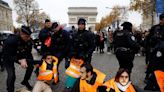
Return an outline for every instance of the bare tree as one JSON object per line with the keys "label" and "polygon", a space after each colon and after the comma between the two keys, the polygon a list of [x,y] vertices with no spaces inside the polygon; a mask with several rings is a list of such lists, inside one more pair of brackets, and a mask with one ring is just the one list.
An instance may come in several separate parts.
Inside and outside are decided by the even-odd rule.
{"label": "bare tree", "polygon": [[31,27],[35,30],[36,29],[41,28],[43,22],[42,21],[50,17],[44,12],[39,13],[41,12],[39,11],[43,9],[39,9],[39,7],[38,3],[34,0],[14,0],[15,9],[17,14],[18,14],[17,21],[18,23],[22,23],[23,24]]}

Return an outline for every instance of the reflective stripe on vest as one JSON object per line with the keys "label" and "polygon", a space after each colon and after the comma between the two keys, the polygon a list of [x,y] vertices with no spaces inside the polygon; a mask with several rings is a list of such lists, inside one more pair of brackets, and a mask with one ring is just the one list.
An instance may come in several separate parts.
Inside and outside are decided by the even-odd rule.
{"label": "reflective stripe on vest", "polygon": [[54,58],[52,59],[56,61],[53,63],[53,69],[51,70],[46,70],[47,68],[47,64],[44,60],[43,62],[39,69],[40,69],[39,75],[38,76],[38,80],[52,80],[53,76],[54,78],[54,82],[56,83],[58,81],[57,70],[58,59],[57,58],[53,56],[52,58]]}
{"label": "reflective stripe on vest", "polygon": [[[120,92],[120,91],[117,86],[115,82],[115,79],[113,78],[104,83],[104,85],[108,88],[106,90],[107,92],[110,91],[111,88],[115,90],[115,92]],[[130,84],[126,91],[127,92],[136,92],[132,84]]]}
{"label": "reflective stripe on vest", "polygon": [[74,78],[79,78],[80,76],[80,67],[83,63],[84,61],[80,59],[78,59],[72,58],[70,64],[70,65],[65,72],[66,74]]}
{"label": "reflective stripe on vest", "polygon": [[91,85],[86,82],[86,80],[80,80],[80,92],[97,92],[98,85],[99,86],[101,86],[102,85],[104,80],[106,76],[105,74],[96,69],[94,69],[94,73],[95,71],[97,75],[96,80],[94,85]]}
{"label": "reflective stripe on vest", "polygon": [[156,79],[158,84],[160,88],[160,91],[163,92],[164,92],[164,72],[160,70],[156,70],[155,73]]}

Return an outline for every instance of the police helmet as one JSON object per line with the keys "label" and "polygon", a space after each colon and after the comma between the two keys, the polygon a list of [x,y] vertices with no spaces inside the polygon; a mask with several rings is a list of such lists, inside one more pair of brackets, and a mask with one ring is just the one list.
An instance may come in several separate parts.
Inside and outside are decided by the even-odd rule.
{"label": "police helmet", "polygon": [[164,13],[162,13],[159,18],[160,18],[160,21],[163,17],[164,19]]}
{"label": "police helmet", "polygon": [[84,18],[80,18],[78,21],[78,25],[81,24],[87,25],[86,24],[86,20]]}
{"label": "police helmet", "polygon": [[125,22],[121,24],[121,26],[126,27],[132,27],[132,23],[129,22]]}
{"label": "police helmet", "polygon": [[22,26],[21,29],[22,32],[28,35],[31,35],[32,31],[31,31],[30,27],[26,26]]}

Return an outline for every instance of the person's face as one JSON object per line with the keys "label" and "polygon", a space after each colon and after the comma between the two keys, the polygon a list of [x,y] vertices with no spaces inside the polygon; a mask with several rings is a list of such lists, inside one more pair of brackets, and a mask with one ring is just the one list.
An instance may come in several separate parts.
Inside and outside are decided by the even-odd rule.
{"label": "person's face", "polygon": [[80,30],[84,30],[85,28],[85,24],[81,23],[79,24],[78,25],[78,29]]}
{"label": "person's face", "polygon": [[52,30],[55,32],[56,32],[60,30],[61,26],[58,26]]}
{"label": "person's face", "polygon": [[127,72],[123,72],[119,78],[119,83],[124,86],[128,84],[127,83],[129,82],[129,76]]}
{"label": "person's face", "polygon": [[22,32],[20,32],[20,36],[22,39],[22,40],[26,42],[30,40],[31,39],[30,35],[28,35]]}
{"label": "person's face", "polygon": [[163,25],[164,25],[164,19],[163,17],[160,21],[160,24]]}
{"label": "person's face", "polygon": [[81,79],[84,80],[87,78],[87,74],[85,66],[84,68],[83,66],[80,70],[81,75]]}
{"label": "person's face", "polygon": [[53,56],[49,55],[46,57],[46,62],[50,63],[52,61],[52,57]]}
{"label": "person's face", "polygon": [[51,22],[46,22],[45,25],[46,28],[50,28],[51,26]]}

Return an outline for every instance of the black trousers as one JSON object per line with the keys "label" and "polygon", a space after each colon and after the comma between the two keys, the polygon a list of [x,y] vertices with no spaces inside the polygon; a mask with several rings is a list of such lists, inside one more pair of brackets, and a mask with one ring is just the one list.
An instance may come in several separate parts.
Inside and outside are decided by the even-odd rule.
{"label": "black trousers", "polygon": [[116,53],[116,57],[119,63],[119,68],[123,68],[128,69],[130,73],[132,72],[133,64],[133,62],[135,54],[132,53],[128,51],[116,51],[115,55]]}
{"label": "black trousers", "polygon": [[[14,87],[16,77],[14,63],[13,61],[6,61],[4,62],[5,66],[5,67],[7,71],[7,91],[10,92],[14,92],[15,86]],[[33,68],[34,68],[32,63],[26,63],[28,64],[28,68],[27,66],[26,72],[24,77],[23,82],[28,82],[28,81],[30,78],[32,74],[33,70]]]}

